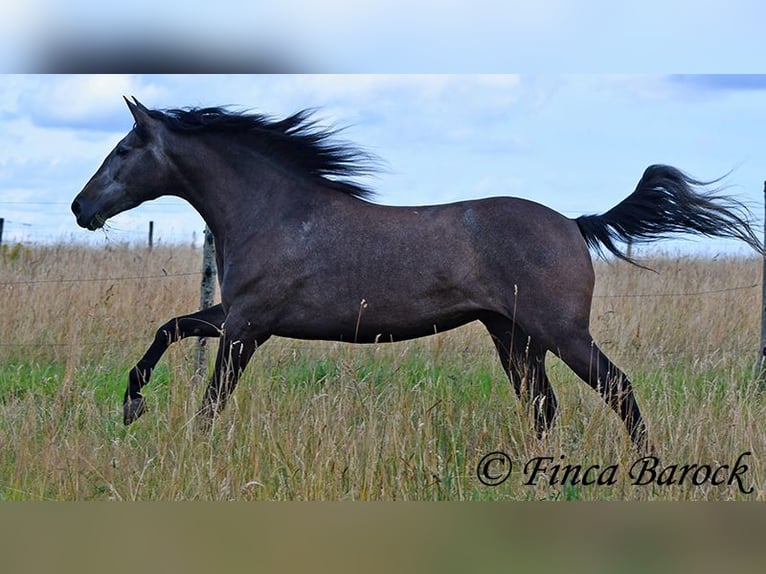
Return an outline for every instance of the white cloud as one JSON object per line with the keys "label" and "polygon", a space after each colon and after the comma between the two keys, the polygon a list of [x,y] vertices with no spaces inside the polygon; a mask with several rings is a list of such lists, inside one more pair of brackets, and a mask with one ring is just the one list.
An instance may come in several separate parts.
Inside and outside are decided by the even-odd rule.
{"label": "white cloud", "polygon": [[[327,76],[117,76],[89,78],[53,77],[4,77],[0,83],[0,206],[7,219],[12,208],[18,220],[35,224],[47,209],[63,228],[85,239],[100,240],[77,229],[67,205],[132,123],[121,95],[135,95],[148,106],[159,108],[229,104],[279,117],[305,107],[320,106],[319,118],[326,124],[351,127],[341,136],[381,156],[389,168],[371,182],[383,204],[429,203],[507,193],[522,195],[573,213],[610,207],[631,189],[644,166],[656,161],[671,163],[701,177],[715,177],[748,158],[751,163],[738,170],[731,182],[761,193],[763,177],[758,171],[757,150],[763,149],[755,126],[764,115],[763,92],[751,91],[711,102],[703,100],[686,107],[683,94],[663,92],[669,82],[659,76],[447,76],[443,75],[405,76],[337,75]],[[129,229],[143,230],[151,218],[163,234],[176,227],[182,239],[201,226],[192,209],[174,209],[163,199],[140,207],[116,222],[112,239],[130,238]],[[52,207],[8,205],[15,198],[56,202]]]}
{"label": "white cloud", "polygon": [[4,91],[0,105],[4,109],[18,115],[27,116],[38,126],[111,131],[124,131],[130,123],[122,97],[140,93],[149,98],[157,98],[163,91],[154,84],[143,81],[140,77],[124,75],[105,75],[40,77],[36,76],[24,77]]}
{"label": "white cloud", "polygon": [[122,136],[104,131],[99,137],[82,138],[78,129],[62,129],[45,127],[34,124],[28,118],[18,118],[13,120],[3,122],[0,131],[0,146],[3,150],[0,165],[7,165],[12,162],[20,164],[27,162],[59,162],[63,159],[70,161],[93,157],[93,153],[104,155]]}

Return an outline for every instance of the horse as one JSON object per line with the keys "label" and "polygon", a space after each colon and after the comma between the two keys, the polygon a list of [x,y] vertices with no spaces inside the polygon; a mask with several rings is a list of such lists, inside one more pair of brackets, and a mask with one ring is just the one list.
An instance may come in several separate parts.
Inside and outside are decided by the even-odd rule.
{"label": "horse", "polygon": [[358,182],[358,176],[376,171],[378,158],[336,137],[338,132],[319,126],[313,110],[303,110],[282,119],[221,107],[150,110],[137,100],[124,98],[135,123],[73,200],[71,209],[80,227],[99,230],[113,216],[166,194],[183,198],[199,212],[214,236],[221,302],[211,308],[171,319],[158,329],[150,347],[129,374],[123,405],[123,422],[130,425],[147,410],[142,390],[165,350],[176,341],[191,336],[220,338],[214,369],[196,416],[210,422],[222,409],[255,351],[272,336],[363,344],[384,343],[423,337],[478,321],[486,328],[517,397],[530,408],[537,436],[543,438],[557,417],[557,399],[545,370],[546,354],[554,353],[619,415],[634,446],[643,452],[652,447],[630,380],[600,349],[588,330],[595,278],[590,251],[638,264],[618,243],[652,241],[677,232],[738,239],[764,254],[764,245],[753,232],[746,206],[711,186],[721,180],[700,181],[669,165],[649,165],[631,195],[605,213],[569,218],[539,203],[514,197],[495,197],[437,205],[389,206],[373,202],[374,192]]}

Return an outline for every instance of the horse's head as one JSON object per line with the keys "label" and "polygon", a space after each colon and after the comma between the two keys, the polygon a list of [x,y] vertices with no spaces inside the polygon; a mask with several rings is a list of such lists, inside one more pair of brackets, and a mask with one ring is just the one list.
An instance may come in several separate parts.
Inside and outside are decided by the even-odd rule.
{"label": "horse's head", "polygon": [[135,120],[135,126],[116,146],[109,154],[100,167],[73,201],[71,208],[80,226],[92,230],[102,227],[109,218],[139,205],[146,201],[168,193],[170,166],[162,146],[165,129],[161,122],[152,116],[150,111],[134,98],[132,102],[126,98],[127,105]]}

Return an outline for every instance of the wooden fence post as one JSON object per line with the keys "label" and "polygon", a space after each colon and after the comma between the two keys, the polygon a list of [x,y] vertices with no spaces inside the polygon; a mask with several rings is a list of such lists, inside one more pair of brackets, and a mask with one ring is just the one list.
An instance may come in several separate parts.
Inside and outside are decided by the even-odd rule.
{"label": "wooden fence post", "polygon": [[2,239],[4,223],[4,218],[0,218],[0,246],[2,243]]}
{"label": "wooden fence post", "polygon": [[[762,262],[762,301],[761,310],[762,314],[761,329],[761,342],[759,363],[761,384],[764,385],[764,371],[766,368],[766,255],[764,254]],[[766,243],[766,180],[764,186],[764,240]]]}
{"label": "wooden fence post", "polygon": [[[217,271],[215,261],[215,249],[214,238],[207,225],[204,231],[203,256],[201,288],[200,303],[200,310],[211,307],[214,303],[214,297]],[[207,339],[203,337],[198,339],[195,366],[195,375],[203,379],[207,377],[206,348]]]}
{"label": "wooden fence post", "polygon": [[148,244],[148,249],[151,251],[153,247],[154,225],[154,221],[150,221],[149,223]]}

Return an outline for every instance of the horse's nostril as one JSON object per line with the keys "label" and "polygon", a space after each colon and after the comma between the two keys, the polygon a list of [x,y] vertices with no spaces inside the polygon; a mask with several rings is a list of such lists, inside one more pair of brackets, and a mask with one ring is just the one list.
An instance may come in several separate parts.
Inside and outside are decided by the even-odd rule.
{"label": "horse's nostril", "polygon": [[74,200],[72,204],[71,209],[75,216],[78,216],[82,210],[79,200]]}

